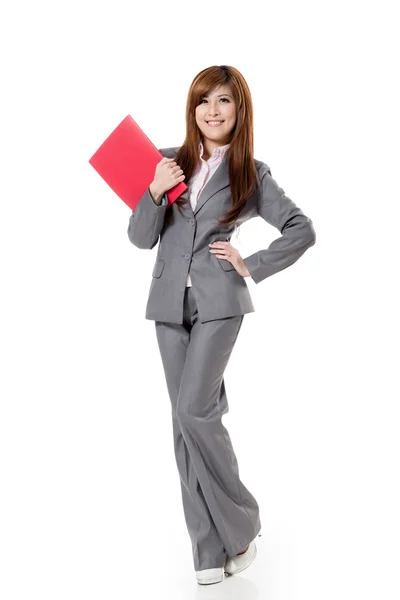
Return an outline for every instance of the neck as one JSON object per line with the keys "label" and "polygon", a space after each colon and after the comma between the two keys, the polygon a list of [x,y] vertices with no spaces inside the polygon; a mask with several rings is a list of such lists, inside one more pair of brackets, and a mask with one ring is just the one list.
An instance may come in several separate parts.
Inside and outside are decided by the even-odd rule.
{"label": "neck", "polygon": [[224,146],[230,142],[226,140],[224,140],[219,143],[212,141],[203,139],[202,141],[203,147],[203,158],[204,160],[208,160],[212,154],[215,148],[222,146]]}

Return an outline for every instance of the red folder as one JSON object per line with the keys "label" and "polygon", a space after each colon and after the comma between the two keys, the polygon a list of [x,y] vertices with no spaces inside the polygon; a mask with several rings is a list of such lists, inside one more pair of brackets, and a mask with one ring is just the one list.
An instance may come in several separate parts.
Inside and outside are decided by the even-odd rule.
{"label": "red folder", "polygon": [[[135,211],[137,204],[154,178],[156,166],[163,156],[129,114],[124,119],[113,131],[89,160],[90,164],[128,207]],[[182,181],[166,192],[169,206],[187,189],[187,185]]]}

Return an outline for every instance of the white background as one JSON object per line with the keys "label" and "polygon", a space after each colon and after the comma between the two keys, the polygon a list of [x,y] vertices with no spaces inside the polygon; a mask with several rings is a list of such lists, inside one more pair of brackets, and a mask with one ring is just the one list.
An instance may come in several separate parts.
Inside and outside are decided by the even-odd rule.
{"label": "white background", "polygon": [[[2,69],[1,118],[1,294],[0,551],[2,599],[69,599],[196,598],[307,600],[399,599],[400,524],[398,382],[399,164],[398,24],[394,16],[395,2],[280,2],[146,2],[59,2],[9,3],[0,13]],[[247,315],[224,376],[231,410],[224,418],[236,451],[242,480],[259,501],[263,530],[256,562],[246,571],[218,585],[202,588],[196,584],[173,450],[170,405],[153,323],[143,316],[156,252],[135,248],[126,236],[130,210],[107,186],[87,161],[123,117],[130,113],[157,147],[180,146],[185,137],[185,107],[189,85],[200,69],[219,64],[233,65],[243,73],[252,93],[255,115],[255,157],[267,163],[280,186],[314,223],[317,241],[295,265],[258,284],[246,279],[257,312]],[[280,233],[260,218],[242,226],[232,242],[244,257],[269,245]]]}

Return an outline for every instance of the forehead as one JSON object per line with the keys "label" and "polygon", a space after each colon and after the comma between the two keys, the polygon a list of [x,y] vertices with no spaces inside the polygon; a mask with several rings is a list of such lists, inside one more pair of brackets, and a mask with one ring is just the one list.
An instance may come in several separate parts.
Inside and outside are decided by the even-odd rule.
{"label": "forehead", "polygon": [[216,96],[228,94],[226,95],[232,95],[232,93],[229,85],[225,84],[219,86],[208,92],[203,94],[203,96],[211,97]]}

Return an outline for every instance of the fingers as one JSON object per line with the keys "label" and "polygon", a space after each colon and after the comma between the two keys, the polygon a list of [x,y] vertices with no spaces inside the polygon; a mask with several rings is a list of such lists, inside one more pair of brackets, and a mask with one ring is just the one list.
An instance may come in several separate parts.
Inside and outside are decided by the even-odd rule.
{"label": "fingers", "polygon": [[215,248],[220,247],[218,248],[223,248],[230,244],[230,242],[226,241],[216,241],[218,242],[209,243],[209,246],[211,246]]}
{"label": "fingers", "polygon": [[166,164],[164,163],[169,163],[168,166],[173,174],[180,176],[183,175],[183,170],[177,164],[173,158],[171,158],[163,157],[163,158],[160,162]]}
{"label": "fingers", "polygon": [[[209,243],[209,251],[217,256],[223,257],[227,257],[231,258],[235,256],[235,248],[231,245],[229,241],[218,241],[213,243]],[[215,254],[219,252],[221,254]]]}
{"label": "fingers", "polygon": [[184,176],[183,171],[173,158],[163,157],[156,167],[155,180],[159,189],[162,189],[167,191],[185,179],[185,174]]}

